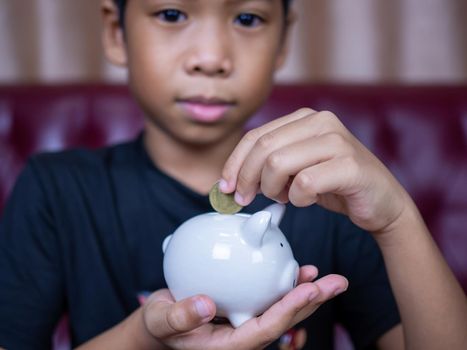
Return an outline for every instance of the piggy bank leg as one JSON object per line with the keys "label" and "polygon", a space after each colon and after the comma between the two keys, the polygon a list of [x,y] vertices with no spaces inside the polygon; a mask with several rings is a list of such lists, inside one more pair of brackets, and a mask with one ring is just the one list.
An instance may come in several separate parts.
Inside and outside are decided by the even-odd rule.
{"label": "piggy bank leg", "polygon": [[237,328],[247,321],[253,318],[254,316],[250,314],[240,313],[231,313],[233,314],[229,314],[227,317],[234,328]]}

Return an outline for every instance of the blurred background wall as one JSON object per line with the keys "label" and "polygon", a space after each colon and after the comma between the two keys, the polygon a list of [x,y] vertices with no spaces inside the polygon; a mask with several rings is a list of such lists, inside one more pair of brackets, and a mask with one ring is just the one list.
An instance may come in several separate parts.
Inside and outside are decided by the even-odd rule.
{"label": "blurred background wall", "polygon": [[[467,84],[467,0],[295,0],[294,6],[298,15],[298,20],[293,30],[289,58],[285,66],[277,76],[280,82],[348,83]],[[102,55],[100,44],[100,31],[99,0],[0,0],[0,83],[21,83],[106,82],[124,82],[125,72],[106,63]]]}

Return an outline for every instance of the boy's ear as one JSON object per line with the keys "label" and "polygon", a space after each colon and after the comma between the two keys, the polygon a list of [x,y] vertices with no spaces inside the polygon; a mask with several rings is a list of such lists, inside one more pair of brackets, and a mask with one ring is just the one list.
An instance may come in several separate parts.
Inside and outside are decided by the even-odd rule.
{"label": "boy's ear", "polygon": [[287,57],[289,49],[290,35],[292,28],[296,21],[296,14],[294,10],[289,8],[289,12],[285,22],[278,54],[276,60],[276,70],[282,67]]}
{"label": "boy's ear", "polygon": [[119,10],[117,6],[113,0],[102,0],[101,5],[101,13],[103,25],[102,40],[105,56],[112,63],[121,66],[126,66],[127,62],[127,55],[124,34],[120,21]]}

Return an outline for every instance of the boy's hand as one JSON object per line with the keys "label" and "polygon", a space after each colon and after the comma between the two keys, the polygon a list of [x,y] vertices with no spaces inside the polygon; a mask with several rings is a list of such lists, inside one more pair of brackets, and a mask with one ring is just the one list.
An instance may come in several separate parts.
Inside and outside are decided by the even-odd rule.
{"label": "boy's hand", "polygon": [[300,268],[299,285],[291,291],[261,315],[248,321],[236,329],[228,324],[216,324],[210,323],[216,313],[213,301],[206,296],[196,296],[175,302],[167,289],[156,291],[148,300],[143,307],[144,323],[149,333],[160,342],[172,349],[186,349],[195,350],[224,349],[229,350],[246,349],[261,349],[277,339],[290,328],[313,313],[321,304],[347,289],[347,281],[344,277],[337,275],[329,275],[312,282],[317,275],[317,269],[312,266],[305,266]]}
{"label": "boy's hand", "polygon": [[327,112],[318,112],[304,108],[248,132],[239,143],[225,164],[220,185],[222,191],[228,193],[235,191],[236,202],[244,206],[251,202],[258,191],[270,198],[282,202],[289,201],[296,206],[306,206],[316,203],[328,209],[348,215],[355,224],[371,232],[383,231],[398,219],[408,198],[405,191],[382,163],[349,132],[334,114]]}

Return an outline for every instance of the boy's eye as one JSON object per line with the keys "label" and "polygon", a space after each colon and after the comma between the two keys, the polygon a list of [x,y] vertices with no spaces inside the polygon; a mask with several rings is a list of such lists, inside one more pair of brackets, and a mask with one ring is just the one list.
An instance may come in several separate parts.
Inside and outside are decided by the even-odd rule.
{"label": "boy's eye", "polygon": [[265,21],[262,18],[257,15],[249,13],[241,13],[236,17],[235,22],[236,23],[242,26],[247,27],[255,27],[259,25]]}
{"label": "boy's eye", "polygon": [[187,19],[187,16],[182,12],[178,10],[174,9],[167,9],[157,12],[155,15],[157,18],[165,22],[175,23],[183,21]]}

